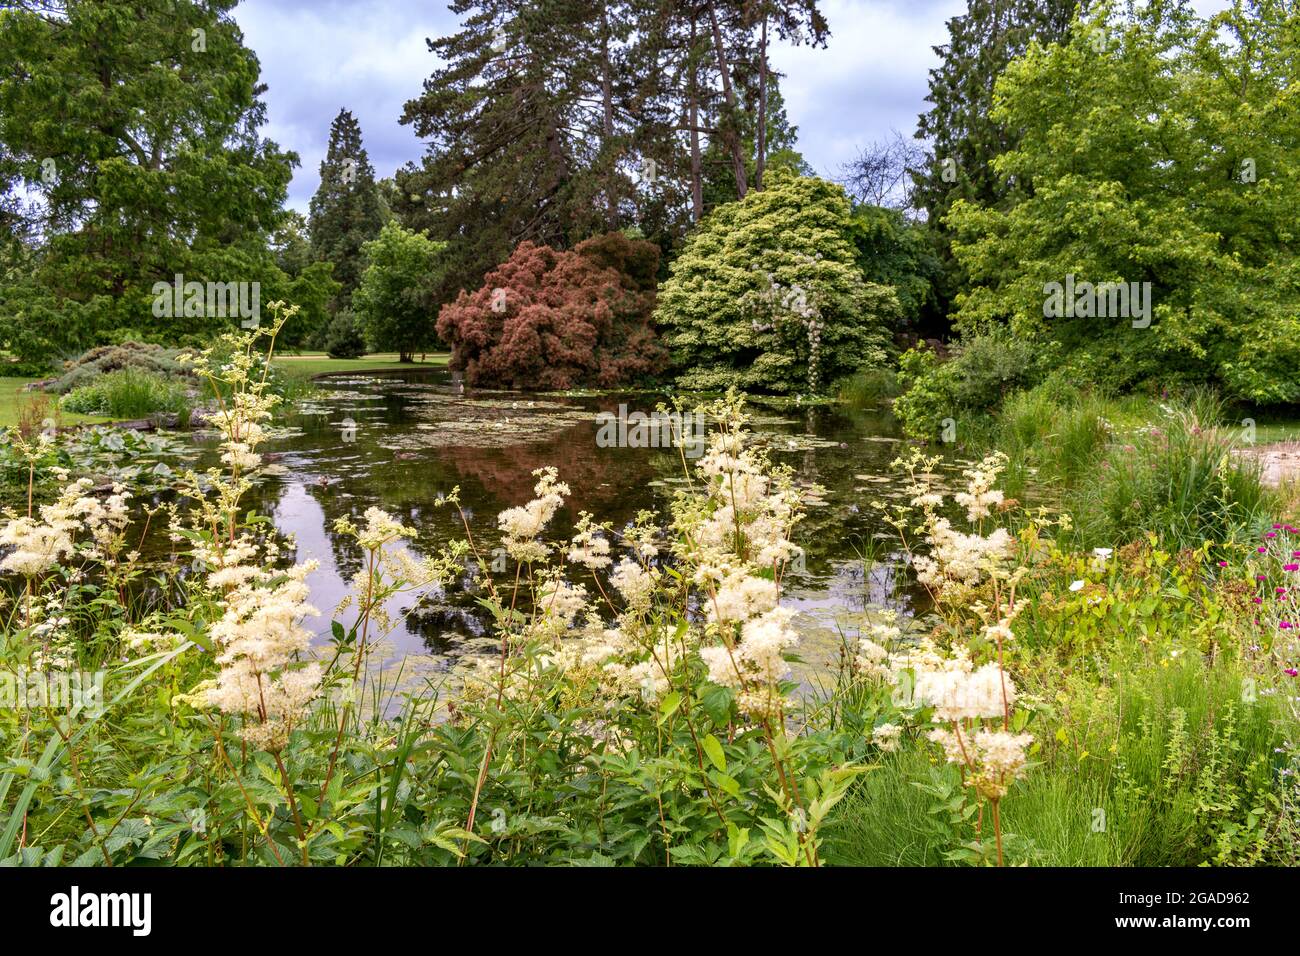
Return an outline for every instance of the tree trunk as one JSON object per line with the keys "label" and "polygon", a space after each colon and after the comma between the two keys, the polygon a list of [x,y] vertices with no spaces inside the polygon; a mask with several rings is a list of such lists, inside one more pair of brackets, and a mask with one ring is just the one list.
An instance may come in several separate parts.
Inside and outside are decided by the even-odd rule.
{"label": "tree trunk", "polygon": [[607,11],[602,7],[601,21],[602,35],[602,79],[603,130],[604,140],[602,151],[607,162],[605,191],[606,201],[606,228],[611,232],[618,230],[619,212],[616,157],[612,154],[614,134],[614,112],[612,100],[612,67],[609,47],[610,35]]}
{"label": "tree trunk", "polygon": [[698,65],[695,56],[697,37],[697,18],[692,17],[690,35],[690,61],[689,102],[689,118],[691,157],[691,193],[692,209],[694,221],[698,222],[703,218],[704,210],[702,187],[702,165],[699,130]]}
{"label": "tree trunk", "polygon": [[768,63],[767,59],[768,29],[766,10],[763,10],[761,26],[759,97],[756,162],[754,184],[755,190],[762,190],[767,148],[767,95]]}
{"label": "tree trunk", "polygon": [[743,199],[747,192],[747,178],[741,144],[735,128],[735,117],[737,106],[734,90],[731,82],[730,69],[714,4],[710,1],[708,8],[716,54],[726,103],[731,116],[726,126],[726,138],[731,152],[738,199]]}

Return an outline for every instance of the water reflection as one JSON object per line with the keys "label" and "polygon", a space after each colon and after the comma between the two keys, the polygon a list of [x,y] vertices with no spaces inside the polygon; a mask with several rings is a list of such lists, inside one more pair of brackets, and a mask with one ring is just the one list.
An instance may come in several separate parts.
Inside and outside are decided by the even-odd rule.
{"label": "water reflection", "polygon": [[[320,566],[309,578],[314,602],[325,612],[316,624],[322,638],[329,633],[330,612],[349,590],[348,582],[362,567],[356,543],[332,531],[336,518],[359,518],[367,507],[378,506],[421,531],[411,550],[417,553],[464,534],[455,510],[434,507],[436,496],[458,486],[478,545],[488,553],[499,545],[496,513],[531,498],[535,469],[554,464],[573,493],[551,529],[566,536],[582,509],[620,528],[644,508],[663,510],[682,477],[681,458],[673,449],[599,447],[597,414],[625,403],[633,410],[652,411],[661,395],[541,396],[463,389],[444,371],[420,371],[397,374],[326,379],[315,396],[286,417],[287,434],[264,446],[273,474],[251,492],[246,504],[274,517],[277,527],[296,536],[298,560],[316,559]],[[890,537],[867,503],[899,495],[888,466],[898,452],[896,427],[888,413],[803,408],[792,411],[754,407],[754,428],[777,461],[791,465],[799,482],[824,486],[795,538],[808,551],[804,563],[787,575],[787,601],[803,634],[801,654],[814,668],[837,658],[842,634],[855,635],[865,608],[907,597],[897,561],[884,552],[868,563],[861,556]],[[480,652],[493,644],[473,602],[476,569],[467,569],[463,579],[413,607],[411,598],[396,598],[388,611],[396,622],[386,663],[414,657],[436,671],[459,655]]]}

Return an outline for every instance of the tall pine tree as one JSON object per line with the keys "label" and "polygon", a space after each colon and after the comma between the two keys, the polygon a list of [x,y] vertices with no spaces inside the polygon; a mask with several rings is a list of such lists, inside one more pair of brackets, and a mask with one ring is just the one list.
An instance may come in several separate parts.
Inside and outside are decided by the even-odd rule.
{"label": "tall pine tree", "polygon": [[331,306],[334,312],[349,305],[364,269],[362,246],[377,236],[385,221],[373,169],[362,141],[362,132],[358,122],[348,110],[342,108],[331,125],[327,154],[320,166],[320,184],[309,205],[309,229],[313,254],[316,258],[334,264],[333,277],[341,286]]}
{"label": "tall pine tree", "polygon": [[425,81],[423,94],[407,103],[402,121],[428,142],[429,150],[420,166],[409,166],[397,175],[399,212],[404,222],[437,240],[450,241],[449,282],[464,289],[477,287],[485,271],[504,259],[519,240],[565,248],[611,219],[605,192],[617,194],[610,172],[614,117],[607,116],[606,101],[612,101],[616,67],[602,68],[617,43],[619,12],[585,0],[482,0],[455,0],[450,9],[464,18],[459,32],[427,42],[430,50],[446,64]]}
{"label": "tall pine tree", "polygon": [[[597,232],[634,227],[666,249],[713,203],[729,201],[761,183],[768,156],[793,144],[766,52],[770,39],[823,44],[828,30],[813,0],[614,0],[456,0],[451,9],[463,18],[459,32],[428,42],[445,65],[425,81],[423,95],[407,103],[403,118],[429,145],[423,162],[398,171],[391,205],[404,224],[450,244],[449,289],[472,288],[522,240],[565,249]],[[755,123],[751,115],[767,115],[767,125]]]}

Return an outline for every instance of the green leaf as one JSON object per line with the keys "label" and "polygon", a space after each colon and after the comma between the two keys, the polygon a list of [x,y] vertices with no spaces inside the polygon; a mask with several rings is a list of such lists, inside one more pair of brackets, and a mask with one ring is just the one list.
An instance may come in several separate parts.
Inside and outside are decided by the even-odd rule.
{"label": "green leaf", "polygon": [[726,773],[727,769],[727,764],[724,750],[721,744],[713,734],[709,734],[702,739],[702,747],[708,757],[719,772]]}
{"label": "green leaf", "polygon": [[681,694],[674,691],[666,696],[661,703],[658,723],[661,727],[680,707],[682,700]]}

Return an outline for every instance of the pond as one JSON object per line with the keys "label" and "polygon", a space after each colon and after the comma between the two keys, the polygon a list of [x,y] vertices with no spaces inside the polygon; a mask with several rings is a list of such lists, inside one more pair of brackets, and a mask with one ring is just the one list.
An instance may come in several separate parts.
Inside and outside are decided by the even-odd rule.
{"label": "pond", "polygon": [[[334,520],[378,506],[421,532],[410,548],[416,555],[465,534],[455,509],[435,507],[437,496],[458,487],[476,542],[486,555],[498,547],[497,513],[531,499],[534,469],[553,464],[573,492],[550,529],[553,537],[567,536],[582,509],[620,529],[644,508],[663,512],[683,474],[680,451],[670,448],[602,447],[598,414],[641,411],[649,415],[664,396],[651,394],[541,395],[465,389],[445,370],[320,379],[317,391],[281,419],[283,434],[262,447],[269,474],[245,499],[247,505],[273,517],[279,530],[295,535],[298,561],[316,559],[320,566],[309,578],[314,604],[324,613],[311,624],[325,640],[331,615],[360,566],[361,554],[353,542],[333,531]],[[800,485],[820,487],[794,537],[807,554],[785,577],[784,601],[797,612],[803,681],[815,681],[839,656],[843,636],[854,636],[867,608],[910,598],[899,559],[890,550],[894,538],[868,503],[901,495],[890,464],[899,454],[900,438],[889,412],[786,403],[783,407],[750,406],[751,427],[778,463],[790,464]],[[387,610],[397,623],[384,648],[385,667],[401,662],[404,680],[447,671],[463,655],[494,652],[496,646],[475,600],[477,570],[468,568],[462,580],[419,601],[398,600]]]}

